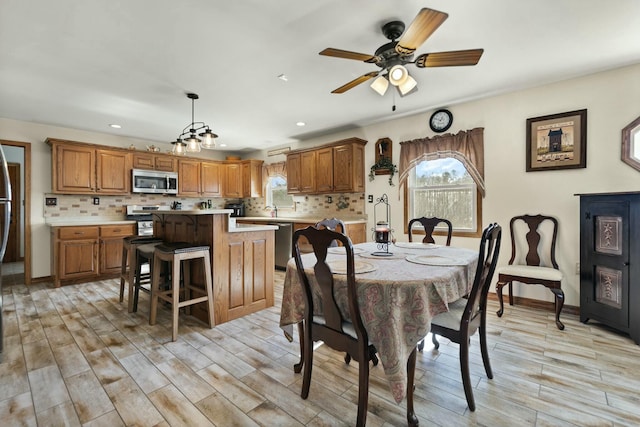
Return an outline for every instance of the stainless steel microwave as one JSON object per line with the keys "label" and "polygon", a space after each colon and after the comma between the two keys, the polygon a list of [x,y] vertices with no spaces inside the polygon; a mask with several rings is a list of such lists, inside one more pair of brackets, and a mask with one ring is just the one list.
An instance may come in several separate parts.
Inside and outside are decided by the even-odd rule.
{"label": "stainless steel microwave", "polygon": [[164,194],[177,194],[178,190],[178,175],[176,172],[156,171],[137,169],[132,169],[132,193],[139,193]]}

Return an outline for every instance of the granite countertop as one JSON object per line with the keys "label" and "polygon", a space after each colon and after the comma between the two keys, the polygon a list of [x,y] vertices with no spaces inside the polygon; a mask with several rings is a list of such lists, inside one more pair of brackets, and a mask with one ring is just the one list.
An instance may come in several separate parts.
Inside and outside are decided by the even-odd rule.
{"label": "granite countertop", "polygon": [[246,232],[276,230],[279,228],[277,225],[269,225],[239,224],[235,224],[235,226],[229,226],[228,231],[229,233]]}
{"label": "granite countertop", "polygon": [[[271,222],[280,222],[303,223],[317,223],[325,218],[318,218],[302,217],[298,218],[290,217],[237,217],[236,220],[241,221],[248,220],[248,221]],[[365,223],[368,221],[362,217],[361,219],[348,219],[342,220],[346,224],[352,224]]]}
{"label": "granite countertop", "polygon": [[134,211],[134,213],[154,214],[167,215],[205,215],[226,214],[230,214],[234,211],[231,209],[200,209],[178,210],[173,210],[166,209],[162,210],[142,210]]}

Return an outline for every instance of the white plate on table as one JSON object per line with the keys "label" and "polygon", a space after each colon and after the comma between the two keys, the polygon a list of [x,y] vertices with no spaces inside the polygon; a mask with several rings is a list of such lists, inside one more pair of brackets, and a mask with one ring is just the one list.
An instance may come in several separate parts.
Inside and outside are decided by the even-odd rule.
{"label": "white plate on table", "polygon": [[437,266],[467,266],[467,261],[462,259],[454,258],[446,256],[434,255],[407,255],[405,259],[410,262],[418,264]]}
{"label": "white plate on table", "polygon": [[[331,247],[327,249],[327,252],[333,254],[346,254],[345,248],[343,246],[340,246],[336,247]],[[357,254],[364,252],[364,248],[353,247],[353,251],[354,255]]]}
{"label": "white plate on table", "polygon": [[[378,268],[374,264],[364,261],[354,260],[354,266],[355,274],[367,273],[375,270]],[[331,261],[327,262],[333,274],[347,274],[346,260],[341,260],[337,261]]]}
{"label": "white plate on table", "polygon": [[441,247],[443,245],[431,244],[433,243],[412,242],[397,242],[393,245],[400,248],[411,249],[432,249]]}

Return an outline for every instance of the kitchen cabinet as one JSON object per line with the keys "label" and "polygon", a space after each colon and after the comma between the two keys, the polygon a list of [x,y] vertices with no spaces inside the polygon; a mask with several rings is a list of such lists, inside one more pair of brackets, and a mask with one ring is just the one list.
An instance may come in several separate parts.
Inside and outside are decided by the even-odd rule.
{"label": "kitchen cabinet", "polygon": [[365,243],[367,240],[366,223],[348,223],[344,225],[346,228],[345,233],[351,240],[353,245],[360,243]]}
{"label": "kitchen cabinet", "polygon": [[58,194],[98,194],[113,195],[126,194],[130,192],[130,177],[131,161],[130,153],[125,150],[98,148],[92,145],[63,140],[47,139],[47,143],[52,146],[52,192]]}
{"label": "kitchen cabinet", "polygon": [[239,198],[243,197],[242,172],[242,165],[238,162],[224,163],[224,169],[223,192],[223,197],[230,198]]}
{"label": "kitchen cabinet", "polygon": [[177,160],[175,156],[162,154],[155,154],[143,152],[135,152],[133,155],[133,169],[139,169],[165,171],[173,172],[177,171]]}
{"label": "kitchen cabinet", "polygon": [[291,152],[287,156],[287,170],[288,194],[312,194],[335,193],[364,192],[365,183],[364,160],[364,146],[367,142],[358,138],[350,138],[319,147]]}
{"label": "kitchen cabinet", "polygon": [[222,163],[218,162],[201,162],[201,195],[212,197],[222,197],[221,171],[223,167]]}
{"label": "kitchen cabinet", "polygon": [[219,197],[222,195],[221,184],[221,171],[224,165],[219,162],[215,162],[199,161],[191,159],[180,159],[178,163],[178,195],[186,197]]}
{"label": "kitchen cabinet", "polygon": [[619,193],[580,194],[580,321],[585,323],[592,319],[618,330],[629,334],[636,344],[640,344],[640,264],[640,192]]}
{"label": "kitchen cabinet", "polygon": [[135,224],[120,224],[122,225],[62,226],[52,228],[52,243],[53,247],[52,270],[55,286],[59,287],[62,281],[73,280],[77,281],[81,280],[92,281],[104,276],[114,275],[120,272],[122,258],[122,238],[134,234]]}
{"label": "kitchen cabinet", "polygon": [[262,173],[263,161],[259,160],[242,160],[242,175],[243,197],[263,197],[262,184]]}
{"label": "kitchen cabinet", "polygon": [[135,234],[134,225],[130,224],[124,225],[105,225],[99,227],[99,274],[118,274],[121,272],[123,245],[123,238]]}

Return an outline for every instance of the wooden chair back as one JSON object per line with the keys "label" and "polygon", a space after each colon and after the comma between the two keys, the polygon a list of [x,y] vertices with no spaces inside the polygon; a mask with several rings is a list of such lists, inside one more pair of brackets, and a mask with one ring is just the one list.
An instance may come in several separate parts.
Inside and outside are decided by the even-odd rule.
{"label": "wooden chair back", "polygon": [[[558,229],[558,222],[554,217],[539,214],[535,215],[521,215],[513,217],[510,222],[511,246],[511,257],[509,261],[509,265],[518,264],[533,266],[548,266],[558,270],[558,265],[555,258],[555,252]],[[526,229],[518,222],[522,221],[526,225]],[[526,240],[526,244],[522,243]]]}
{"label": "wooden chair back", "polygon": [[[325,228],[345,234],[346,233],[346,229],[345,225],[343,221],[334,217],[335,218],[328,219],[326,218],[316,223],[315,226],[317,228]],[[338,246],[337,240],[332,242],[332,247]]]}
{"label": "wooden chair back", "polygon": [[439,224],[444,223],[447,227],[447,231],[446,246],[450,246],[452,234],[452,224],[449,220],[441,218],[433,217],[422,217],[420,218],[415,218],[411,220],[408,225],[408,236],[409,242],[412,242],[412,228],[415,223],[420,223],[423,227],[425,232],[425,236],[423,239],[423,243],[435,243],[433,236],[434,230]]}

